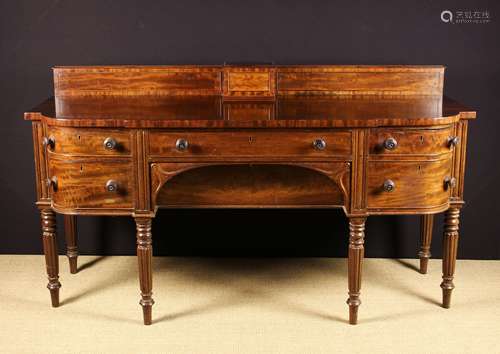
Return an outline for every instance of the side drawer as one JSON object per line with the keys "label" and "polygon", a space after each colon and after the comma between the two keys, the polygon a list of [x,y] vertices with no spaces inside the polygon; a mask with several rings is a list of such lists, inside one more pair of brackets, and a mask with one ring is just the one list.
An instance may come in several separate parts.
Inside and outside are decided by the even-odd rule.
{"label": "side drawer", "polygon": [[[406,162],[400,161],[396,162],[392,161],[368,161],[367,190],[368,209],[389,209],[400,208],[404,209],[419,208],[429,208],[441,206],[447,203],[450,196],[449,188],[445,182],[450,175],[451,169],[451,159],[442,159],[444,160],[432,161]],[[387,191],[388,187],[384,188],[384,184],[390,184],[393,183],[393,191]]]}
{"label": "side drawer", "polygon": [[[150,143],[149,150],[151,156],[166,157],[235,157],[239,156],[272,157],[287,156],[310,157],[318,157],[347,156],[351,154],[351,131],[319,131],[301,132],[287,131],[265,132],[254,131],[220,132],[162,132],[152,131],[149,137]],[[323,149],[314,146],[313,142],[322,140],[325,144]],[[178,142],[182,140],[188,143],[186,149],[179,149]]]}
{"label": "side drawer", "polygon": [[377,155],[382,156],[387,155],[391,156],[396,155],[435,155],[450,152],[453,146],[450,142],[453,132],[452,126],[436,129],[402,129],[380,128],[370,130],[369,141],[369,152],[371,156]]}
{"label": "side drawer", "polygon": [[[68,161],[57,159],[50,159],[49,164],[49,175],[52,180],[51,191],[52,199],[55,206],[61,208],[70,208],[99,209],[103,208],[124,209],[129,209],[133,207],[133,186],[134,182],[132,164],[128,161],[118,161],[112,160],[104,162],[91,159],[83,159]],[[109,186],[115,184],[114,190]]]}
{"label": "side drawer", "polygon": [[79,128],[57,127],[47,127],[47,135],[52,141],[51,146],[49,146],[49,150],[54,153],[80,155],[100,155],[127,156],[131,155],[131,132],[126,130],[89,128],[83,129]]}

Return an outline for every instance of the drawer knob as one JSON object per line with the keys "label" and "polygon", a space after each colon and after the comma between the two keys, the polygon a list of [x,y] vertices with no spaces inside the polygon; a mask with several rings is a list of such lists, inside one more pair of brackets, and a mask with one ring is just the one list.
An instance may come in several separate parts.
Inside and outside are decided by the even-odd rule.
{"label": "drawer knob", "polygon": [[107,191],[110,192],[117,192],[118,190],[118,183],[114,180],[108,180],[105,186]]}
{"label": "drawer knob", "polygon": [[455,136],[450,136],[447,143],[449,148],[452,148],[459,144],[460,138],[456,136]]}
{"label": "drawer knob", "polygon": [[51,136],[49,137],[43,137],[42,142],[42,146],[43,144],[44,148],[53,149],[55,145],[55,138]]}
{"label": "drawer knob", "polygon": [[186,139],[180,138],[182,139],[177,139],[175,146],[178,151],[184,151],[188,149],[189,145],[188,141]]}
{"label": "drawer knob", "polygon": [[49,190],[52,189],[54,191],[56,191],[58,186],[57,179],[57,178],[58,177],[54,176],[50,178],[47,178],[46,180],[46,184]]}
{"label": "drawer knob", "polygon": [[314,149],[319,150],[323,150],[325,149],[327,144],[326,143],[323,139],[315,139],[312,144],[314,148]]}
{"label": "drawer knob", "polygon": [[394,150],[397,148],[398,144],[396,140],[397,139],[391,138],[386,139],[383,144],[384,148],[387,150]]}
{"label": "drawer knob", "polygon": [[106,150],[112,150],[116,149],[117,145],[118,145],[116,140],[115,139],[111,137],[108,137],[104,140],[103,145]]}
{"label": "drawer knob", "polygon": [[385,181],[384,180],[383,189],[383,190],[387,192],[391,192],[394,191],[395,187],[395,182],[389,179]]}
{"label": "drawer knob", "polygon": [[444,184],[445,190],[446,190],[450,188],[455,188],[457,183],[455,177],[447,176],[446,176],[444,180]]}

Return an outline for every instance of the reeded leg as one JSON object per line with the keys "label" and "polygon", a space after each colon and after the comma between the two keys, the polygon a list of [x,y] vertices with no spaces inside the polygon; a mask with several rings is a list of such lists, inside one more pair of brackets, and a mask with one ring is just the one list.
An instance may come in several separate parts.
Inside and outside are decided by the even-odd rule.
{"label": "reeded leg", "polygon": [[50,291],[52,306],[57,308],[59,305],[59,290],[61,286],[59,279],[59,274],[58,254],[56,238],[56,217],[54,212],[50,208],[40,209],[41,217],[42,236],[44,255],[45,253],[46,268],[49,281],[47,287]]}
{"label": "reeded leg", "polygon": [[443,240],[443,250],[442,269],[443,273],[441,286],[443,295],[443,300],[442,305],[445,309],[450,307],[451,294],[454,287],[453,281],[454,275],[458,244],[459,232],[458,234],[459,226],[459,218],[460,208],[452,205],[445,213],[445,220]]}
{"label": "reeded leg", "polygon": [[420,251],[417,253],[420,258],[420,273],[425,274],[427,273],[428,263],[429,259],[431,256],[430,249],[432,238],[433,223],[434,219],[434,215],[428,214],[430,215],[421,215],[421,244]]}
{"label": "reeded leg", "polygon": [[152,239],[151,226],[152,222],[151,218],[135,217],[137,233],[137,250],[141,296],[140,304],[143,310],[144,325],[150,325],[152,322],[152,306],[154,302],[152,298]]}
{"label": "reeded leg", "polygon": [[364,258],[364,241],[365,217],[353,217],[349,219],[349,227],[350,231],[349,238],[348,263],[348,282],[349,296],[347,303],[349,306],[349,324],[357,324],[357,320],[358,308],[361,303],[360,298],[361,279],[363,258]]}
{"label": "reeded leg", "polygon": [[69,262],[70,269],[70,273],[74,274],[77,273],[77,259],[78,255],[77,240],[77,223],[76,216],[70,215],[65,215],[64,217],[65,231],[65,235],[67,251],[67,255]]}

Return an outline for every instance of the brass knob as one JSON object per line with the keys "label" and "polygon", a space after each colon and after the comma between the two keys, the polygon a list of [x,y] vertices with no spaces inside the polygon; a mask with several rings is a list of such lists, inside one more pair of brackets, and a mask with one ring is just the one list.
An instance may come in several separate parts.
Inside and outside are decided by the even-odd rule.
{"label": "brass knob", "polygon": [[188,149],[189,145],[188,141],[185,139],[181,138],[176,140],[175,146],[178,151],[184,151]]}
{"label": "brass knob", "polygon": [[43,137],[42,142],[42,146],[43,144],[44,148],[48,148],[53,149],[55,145],[55,138],[51,136],[49,137]]}
{"label": "brass knob", "polygon": [[455,147],[459,143],[460,139],[459,137],[455,136],[450,136],[447,143],[449,148]]}
{"label": "brass knob", "polygon": [[456,187],[457,182],[455,177],[447,176],[446,176],[444,180],[444,184],[445,190]]}
{"label": "brass knob", "polygon": [[111,137],[108,137],[104,140],[103,145],[106,150],[112,150],[116,149],[117,145],[118,145],[116,140],[115,139]]}
{"label": "brass knob", "polygon": [[398,144],[396,140],[397,139],[391,138],[386,139],[383,144],[384,148],[387,150],[394,150],[397,148]]}
{"label": "brass knob", "polygon": [[108,180],[106,183],[105,187],[108,192],[117,192],[118,190],[118,183],[114,180]]}
{"label": "brass knob", "polygon": [[389,192],[390,192],[394,191],[395,187],[395,183],[392,180],[388,179],[389,180],[384,181],[383,187],[384,191]]}
{"label": "brass knob", "polygon": [[48,189],[52,189],[52,190],[56,191],[58,186],[57,182],[57,178],[58,177],[54,176],[50,178],[47,178],[46,180],[46,184],[48,188]]}
{"label": "brass knob", "polygon": [[319,138],[320,139],[315,139],[312,144],[314,148],[314,149],[319,150],[323,150],[325,149],[327,144],[326,143],[323,139]]}

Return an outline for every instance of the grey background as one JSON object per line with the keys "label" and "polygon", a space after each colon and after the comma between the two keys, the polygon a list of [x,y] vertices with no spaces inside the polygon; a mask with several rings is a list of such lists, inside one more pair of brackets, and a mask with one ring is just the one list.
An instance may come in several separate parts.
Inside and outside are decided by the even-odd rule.
{"label": "grey background", "polygon": [[[111,1],[99,0],[73,1],[18,0],[0,2],[0,120],[1,164],[0,175],[1,211],[0,253],[41,253],[38,213],[34,206],[35,190],[30,124],[22,120],[22,113],[52,94],[51,65],[117,64],[220,64],[226,61],[273,61],[280,64],[446,64],[445,93],[477,109],[479,119],[470,125],[467,174],[465,189],[467,205],[462,214],[459,257],[491,259],[500,257],[500,224],[496,223],[500,190],[498,183],[500,168],[495,154],[498,150],[500,74],[499,24],[500,6],[495,1],[299,1],[255,0],[250,2],[189,0],[175,1]],[[155,255],[239,256],[346,256],[347,224],[341,211],[315,210],[189,210],[160,212],[153,224]],[[367,257],[415,257],[419,235],[419,217],[370,217],[367,224],[366,253]],[[134,226],[130,218],[81,217],[79,243],[83,254],[133,254],[135,243]],[[490,24],[445,24],[440,19],[440,12],[446,9],[453,11],[490,11]],[[437,216],[432,253],[441,256],[441,216]]]}

